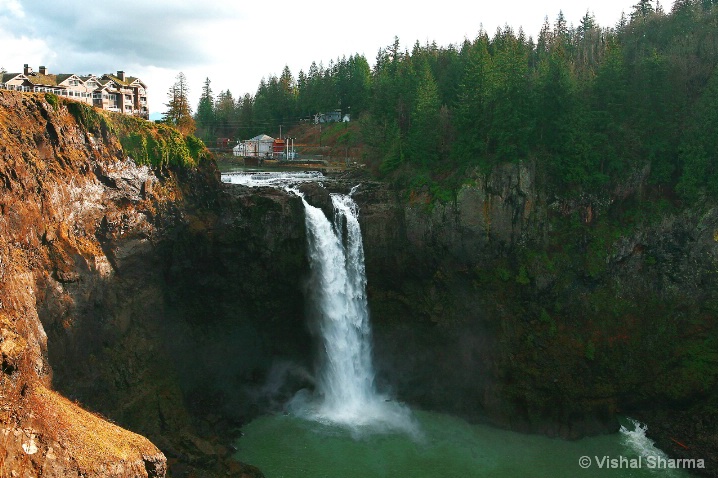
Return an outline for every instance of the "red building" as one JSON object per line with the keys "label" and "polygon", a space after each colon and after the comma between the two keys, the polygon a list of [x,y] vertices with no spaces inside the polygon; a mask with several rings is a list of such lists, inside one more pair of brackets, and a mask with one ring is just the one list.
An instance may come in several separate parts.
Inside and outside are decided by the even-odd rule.
{"label": "red building", "polygon": [[281,139],[275,139],[273,143],[273,150],[272,148],[274,158],[282,158],[284,154],[285,148],[285,140]]}

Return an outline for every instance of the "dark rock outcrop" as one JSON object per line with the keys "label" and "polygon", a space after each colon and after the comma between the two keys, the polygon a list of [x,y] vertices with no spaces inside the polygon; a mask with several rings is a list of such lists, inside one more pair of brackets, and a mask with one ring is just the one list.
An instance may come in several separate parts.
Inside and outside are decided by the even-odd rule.
{"label": "dark rock outcrop", "polygon": [[[232,460],[230,448],[243,420],[263,409],[259,390],[275,356],[294,353],[303,328],[300,282],[303,263],[303,236],[303,230],[281,221],[300,205],[281,195],[234,195],[223,190],[215,164],[207,162],[197,168],[147,168],[127,158],[112,128],[94,135],[66,108],[69,103],[48,104],[44,96],[0,92],[0,297],[0,351],[2,355],[0,394],[0,475],[41,473],[45,476],[164,476],[168,466],[177,476],[191,469],[196,476],[261,476],[260,471]],[[275,329],[287,328],[286,341],[276,339]],[[228,216],[217,214],[223,207],[234,212]]]}
{"label": "dark rock outcrop", "polygon": [[[407,199],[379,185],[360,187],[355,196],[361,207],[376,357],[381,379],[406,401],[527,432],[570,438],[618,430],[617,414],[623,413],[647,421],[652,435],[669,454],[705,459],[715,474],[716,406],[716,327],[718,210],[710,207],[654,209],[666,201],[646,196],[645,173],[607,197],[572,200],[548,199],[527,165],[505,165],[464,185],[450,204],[434,203],[418,192]],[[685,426],[686,419],[692,415],[701,426]]]}

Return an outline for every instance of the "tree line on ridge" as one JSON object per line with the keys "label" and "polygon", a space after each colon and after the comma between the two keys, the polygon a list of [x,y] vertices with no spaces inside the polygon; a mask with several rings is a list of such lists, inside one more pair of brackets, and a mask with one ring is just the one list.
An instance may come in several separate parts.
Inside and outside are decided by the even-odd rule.
{"label": "tree line on ridge", "polygon": [[366,162],[376,173],[408,184],[459,181],[468,168],[485,172],[504,162],[532,161],[558,192],[596,191],[649,166],[651,184],[675,192],[688,202],[718,194],[718,0],[676,0],[669,12],[649,0],[641,0],[613,27],[601,27],[589,12],[573,27],[561,12],[551,25],[547,19],[535,40],[506,26],[491,35],[482,29],[475,38],[456,45],[416,44],[402,51],[397,37],[391,45],[379,49],[373,68],[362,54],[344,57],[326,65],[314,63],[295,77],[287,66],[280,75],[263,79],[255,93],[235,98],[229,90],[213,95],[210,78],[206,78],[194,117],[198,136],[211,144],[218,137],[244,138],[298,123],[316,113],[339,109],[357,121]]}

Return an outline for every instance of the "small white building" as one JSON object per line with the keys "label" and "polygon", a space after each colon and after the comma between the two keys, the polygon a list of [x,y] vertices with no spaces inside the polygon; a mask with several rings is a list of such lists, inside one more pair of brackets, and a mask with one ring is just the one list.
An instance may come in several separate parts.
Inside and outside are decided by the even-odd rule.
{"label": "small white building", "polygon": [[236,145],[233,149],[233,155],[243,157],[255,157],[260,158],[271,157],[273,153],[273,147],[274,139],[266,134],[262,134],[241,142]]}
{"label": "small white building", "polygon": [[328,113],[318,113],[314,115],[314,124],[327,123],[339,122],[343,120],[342,119],[341,110],[335,110]]}

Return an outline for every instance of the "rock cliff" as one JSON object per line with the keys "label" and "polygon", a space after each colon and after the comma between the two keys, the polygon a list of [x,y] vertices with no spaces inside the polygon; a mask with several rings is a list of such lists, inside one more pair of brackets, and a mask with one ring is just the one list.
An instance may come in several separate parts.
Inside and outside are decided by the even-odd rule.
{"label": "rock cliff", "polygon": [[718,463],[716,454],[718,338],[715,321],[718,254],[718,209],[707,203],[689,209],[648,189],[644,169],[603,197],[563,198],[549,195],[528,165],[513,164],[468,179],[451,203],[435,203],[420,192],[405,196],[378,185],[360,188],[356,195],[364,231],[370,301],[380,377],[405,400],[518,430],[570,438],[618,430],[617,414],[624,414],[645,420],[658,445],[674,456],[705,459],[714,477]]}
{"label": "rock cliff", "polygon": [[[182,165],[167,159],[183,148],[182,138],[149,123],[128,125],[124,119],[78,109],[54,97],[0,91],[0,474],[115,476],[209,476],[261,476],[259,470],[232,460],[231,446],[242,424],[257,414],[278,407],[298,389],[310,385],[314,343],[305,325],[303,293],[307,269],[302,202],[273,189],[251,190],[221,184],[214,162]],[[361,182],[355,196],[361,210],[371,311],[380,384],[410,403],[520,430],[570,438],[616,430],[619,412],[647,421],[661,447],[673,455],[707,459],[715,471],[718,381],[717,299],[718,209],[706,203],[689,209],[647,187],[645,169],[602,197],[563,198],[550,193],[528,164],[514,164],[468,178],[451,203],[432,202],[428,190],[408,194],[362,177],[326,186],[344,190]],[[312,203],[329,208],[326,189],[309,185],[304,189]]]}
{"label": "rock cliff", "polygon": [[[48,334],[76,334],[75,292],[83,294],[88,286],[84,278],[93,276],[98,286],[116,275],[117,266],[105,252],[97,236],[101,222],[118,221],[135,235],[137,248],[150,240],[149,201],[146,190],[158,180],[149,171],[123,158],[118,144],[106,143],[82,129],[62,105],[51,105],[41,96],[31,96],[2,92],[0,98],[0,348],[2,355],[2,372],[0,376],[0,438],[4,445],[0,450],[0,472],[3,476],[41,474],[45,476],[165,476],[166,457],[149,441],[82,409],[79,404],[66,399],[53,390],[53,373],[48,352]],[[102,338],[94,337],[85,344],[91,348],[102,343]],[[69,356],[67,366],[82,367],[87,364],[72,362]],[[117,181],[113,188],[106,185],[109,180]]]}
{"label": "rock cliff", "polygon": [[432,202],[428,191],[403,192],[363,176],[301,187],[309,201],[331,214],[329,191],[345,192],[359,183],[354,198],[360,207],[377,366],[381,388],[392,388],[401,401],[521,431],[571,439],[618,430],[620,414],[646,421],[659,446],[673,456],[707,460],[708,475],[715,474],[717,357],[718,347],[715,322],[718,210],[707,204],[687,208],[647,187],[648,169],[642,169],[602,197],[562,197],[550,194],[537,178],[530,164],[506,164],[487,174],[469,177],[451,203]]}
{"label": "rock cliff", "polygon": [[[274,298],[261,308],[256,302],[268,296],[261,275],[276,273],[275,266],[259,270],[256,264],[277,252],[272,248],[304,237],[286,227],[279,236],[271,226],[262,229],[266,242],[251,244],[237,254],[236,237],[292,206],[282,197],[224,196],[214,162],[197,163],[189,144],[170,128],[97,112],[53,96],[0,92],[0,388],[0,476],[84,476],[109,477],[164,476],[168,468],[177,477],[193,470],[194,476],[262,476],[257,469],[231,460],[233,439],[242,420],[256,412],[258,397],[243,398],[237,407],[229,398],[259,388],[246,378],[264,371],[271,364],[272,348],[264,349],[267,327],[261,319],[275,317],[281,307],[301,310],[300,291],[287,293],[286,303]],[[276,267],[285,267],[290,259],[297,274],[281,273],[288,282],[299,276],[303,256],[295,254],[275,260]],[[225,204],[236,216],[220,217],[217,211]],[[280,294],[288,284],[278,279],[276,289]],[[157,159],[152,167],[137,164]],[[253,316],[247,302],[259,310]],[[248,314],[259,327],[247,323]],[[221,249],[232,243],[232,252]]]}

